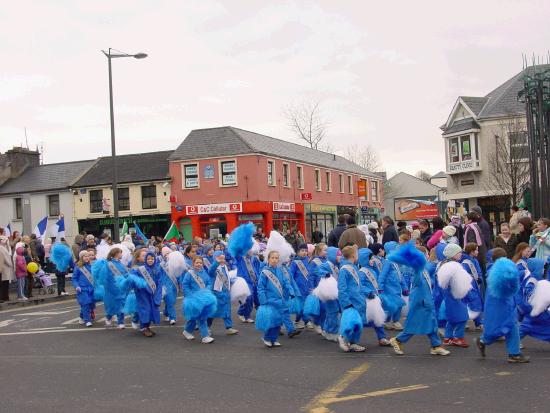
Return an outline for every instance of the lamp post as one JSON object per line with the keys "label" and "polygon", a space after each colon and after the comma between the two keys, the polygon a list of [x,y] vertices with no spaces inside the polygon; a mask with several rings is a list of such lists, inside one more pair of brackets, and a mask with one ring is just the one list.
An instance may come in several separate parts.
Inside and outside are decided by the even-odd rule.
{"label": "lamp post", "polygon": [[[130,57],[141,59],[148,57],[146,53],[129,54],[110,48],[106,51],[102,50],[108,61],[109,89],[110,107],[110,118],[111,140],[111,146],[113,170],[113,181],[112,185],[113,193],[113,203],[114,230],[113,239],[116,244],[120,241],[119,226],[119,213],[118,209],[119,205],[118,198],[118,179],[116,155],[114,118],[113,97],[112,76],[111,59],[115,58]],[[111,52],[115,50],[115,54]]]}

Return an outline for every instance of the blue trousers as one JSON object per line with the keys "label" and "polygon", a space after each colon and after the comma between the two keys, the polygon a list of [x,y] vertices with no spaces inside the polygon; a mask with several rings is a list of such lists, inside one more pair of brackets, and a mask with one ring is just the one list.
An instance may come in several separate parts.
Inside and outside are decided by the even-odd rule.
{"label": "blue trousers", "polygon": [[373,328],[376,334],[378,340],[385,339],[387,339],[387,335],[386,334],[383,326],[381,327],[377,327],[371,322],[364,327]]}
{"label": "blue trousers", "polygon": [[362,329],[359,330],[359,331],[349,334],[343,334],[344,339],[351,344],[354,344],[359,343],[361,337]]}
{"label": "blue trousers", "polygon": [[323,324],[322,327],[324,332],[331,334],[337,334],[339,329],[340,314],[341,313],[337,312],[332,313],[326,312],[325,315],[325,319]]}
{"label": "blue trousers", "polygon": [[264,340],[272,343],[278,341],[280,326],[266,330],[264,334]]}
{"label": "blue trousers", "polygon": [[94,307],[94,303],[91,303],[87,304],[81,305],[80,318],[86,322],[92,322],[91,313]]}
{"label": "blue trousers", "polygon": [[291,318],[290,313],[290,312],[287,305],[285,304],[282,317],[284,327],[285,327],[287,334],[290,333],[294,332],[296,329],[294,323]]}
{"label": "blue trousers", "polygon": [[399,322],[401,318],[402,311],[402,307],[401,307],[394,313],[388,316],[387,321],[390,322]]}
{"label": "blue trousers", "polygon": [[447,322],[445,328],[445,332],[444,336],[446,339],[455,338],[464,338],[465,333],[466,321],[457,323],[452,323],[448,321]]}
{"label": "blue trousers", "polygon": [[[117,320],[117,324],[123,324],[125,323],[124,319],[125,319],[124,313],[118,313],[120,314],[116,314]],[[107,314],[106,313],[106,318],[107,320],[111,320],[111,318],[115,315]]]}
{"label": "blue trousers", "polygon": [[[429,338],[431,346],[434,347],[438,347],[441,345],[441,341],[437,332],[434,332],[426,335]],[[407,333],[403,331],[395,337],[400,343],[405,343],[411,339],[414,335],[415,334]]]}
{"label": "blue trousers", "polygon": [[207,321],[206,319],[201,319],[197,320],[188,320],[185,325],[184,330],[187,332],[192,334],[195,329],[195,327],[198,323],[200,333],[203,338],[209,336],[209,332],[208,328]]}
{"label": "blue trousers", "polygon": [[295,319],[296,322],[302,321],[303,320],[305,322],[309,321],[303,314],[303,307],[305,302],[305,298],[303,297],[299,297],[301,304],[302,311],[298,314],[296,314]]}
{"label": "blue trousers", "polygon": [[175,303],[171,303],[169,304],[165,299],[165,304],[163,313],[165,317],[167,317],[171,320],[176,320],[177,318],[177,314],[175,306]]}
{"label": "blue trousers", "polygon": [[248,296],[244,304],[241,304],[238,310],[238,315],[243,317],[247,319],[251,317],[250,316],[254,307],[258,308],[258,301],[256,289],[255,288],[250,290],[253,291],[252,296]]}
{"label": "blue trousers", "polygon": [[[223,322],[226,329],[232,328],[233,324],[232,319],[230,314],[223,317],[222,318]],[[212,325],[214,318],[208,318],[207,323],[208,327],[210,327]]]}
{"label": "blue trousers", "polygon": [[[513,328],[504,336],[508,353],[510,356],[519,355],[520,353],[520,338],[519,329],[516,323]],[[489,345],[496,341],[497,338],[486,338],[484,334],[481,336],[481,340],[484,344]]]}

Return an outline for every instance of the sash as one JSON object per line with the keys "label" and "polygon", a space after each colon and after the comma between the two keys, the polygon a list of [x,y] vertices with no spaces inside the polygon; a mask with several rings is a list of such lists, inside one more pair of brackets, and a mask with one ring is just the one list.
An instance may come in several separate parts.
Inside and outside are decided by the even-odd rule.
{"label": "sash", "polygon": [[315,258],[311,261],[314,263],[316,263],[314,264],[318,266],[322,265],[322,261],[318,258]]}
{"label": "sash", "polygon": [[372,284],[376,291],[377,290],[378,291],[379,290],[378,283],[373,273],[368,269],[363,267],[359,270],[364,273],[368,279]]}
{"label": "sash", "polygon": [[147,283],[151,289],[154,295],[157,287],[155,282],[149,273],[147,269],[143,266],[139,266],[138,269],[140,273]]}
{"label": "sash", "polygon": [[171,281],[174,285],[176,289],[176,291],[179,291],[179,285],[177,280],[175,276],[171,274],[167,271],[165,271],[167,275]]}
{"label": "sash", "polygon": [[243,257],[243,259],[245,263],[246,268],[250,278],[251,278],[252,283],[255,284],[257,283],[257,279],[256,274],[249,257]]}
{"label": "sash", "polygon": [[432,285],[431,278],[428,272],[429,271],[423,270],[422,274],[424,278],[430,289],[430,292],[432,292]]}
{"label": "sash", "polygon": [[339,271],[338,267],[335,266],[332,262],[328,261],[326,262],[328,262],[330,267],[331,267],[332,273],[332,275],[337,281],[339,277]]}
{"label": "sash", "polygon": [[525,274],[524,278],[531,275],[531,273],[525,261],[523,260],[521,260],[517,263],[519,264],[524,268]]}
{"label": "sash", "polygon": [[471,272],[472,277],[477,281],[475,282],[479,281],[479,275],[476,268],[474,264],[471,260],[467,259],[462,262],[462,263],[467,265]]}
{"label": "sash", "polygon": [[92,285],[94,284],[94,280],[92,275],[90,271],[84,266],[82,267],[80,267],[81,272],[84,274],[90,284]]}
{"label": "sash", "polygon": [[203,260],[203,265],[206,267],[207,271],[210,270],[211,265],[212,267],[212,262],[211,264],[207,257],[206,256]]}
{"label": "sash", "polygon": [[273,284],[276,288],[281,296],[282,298],[283,296],[283,291],[282,286],[279,280],[270,270],[266,269],[265,268],[262,272]]}
{"label": "sash", "polygon": [[377,269],[380,272],[382,268],[382,262],[377,256],[373,257],[374,262]]}
{"label": "sash", "polygon": [[197,275],[194,270],[189,270],[189,273],[201,289],[207,288],[202,278]]}
{"label": "sash", "polygon": [[346,269],[352,276],[359,287],[361,287],[359,276],[356,271],[354,267],[350,265],[345,265],[341,268],[344,269]]}
{"label": "sash", "polygon": [[400,281],[404,280],[403,279],[403,276],[400,268],[399,265],[393,262],[392,261],[392,265],[396,271],[398,275]]}
{"label": "sash", "polygon": [[214,286],[214,290],[220,292],[223,290],[222,286],[225,286],[227,290],[230,290],[230,284],[229,280],[228,275],[224,273],[221,266],[219,266],[216,270],[216,278]]}
{"label": "sash", "polygon": [[290,283],[291,281],[291,279],[290,274],[287,268],[283,265],[282,267],[281,265],[281,269],[283,273],[283,274]]}
{"label": "sash", "polygon": [[122,273],[116,266],[112,261],[108,261],[107,264],[110,270],[115,276],[119,276],[123,274]]}
{"label": "sash", "polygon": [[309,277],[308,275],[308,272],[304,264],[301,260],[299,260],[299,259],[295,261],[298,268],[300,272],[305,279],[307,282]]}

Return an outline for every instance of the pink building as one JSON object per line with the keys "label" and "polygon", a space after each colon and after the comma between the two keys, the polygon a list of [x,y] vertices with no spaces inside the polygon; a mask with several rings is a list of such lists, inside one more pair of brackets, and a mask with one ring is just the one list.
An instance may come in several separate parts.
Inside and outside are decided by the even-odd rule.
{"label": "pink building", "polygon": [[335,224],[337,215],[343,213],[357,214],[379,210],[382,204],[382,178],[339,156],[232,127],[193,130],[170,157],[169,171],[172,178],[172,219],[178,224],[186,239],[196,235],[205,236],[223,235],[242,223],[251,221],[268,233],[274,228],[284,233],[287,229],[298,228],[309,238],[316,226],[326,237]]}

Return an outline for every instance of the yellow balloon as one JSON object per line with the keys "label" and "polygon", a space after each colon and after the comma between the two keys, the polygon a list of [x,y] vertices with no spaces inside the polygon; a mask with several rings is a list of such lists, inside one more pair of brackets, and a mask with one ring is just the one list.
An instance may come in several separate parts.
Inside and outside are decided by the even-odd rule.
{"label": "yellow balloon", "polygon": [[31,273],[33,274],[37,272],[39,269],[39,268],[38,264],[34,262],[30,262],[27,266],[27,270]]}

